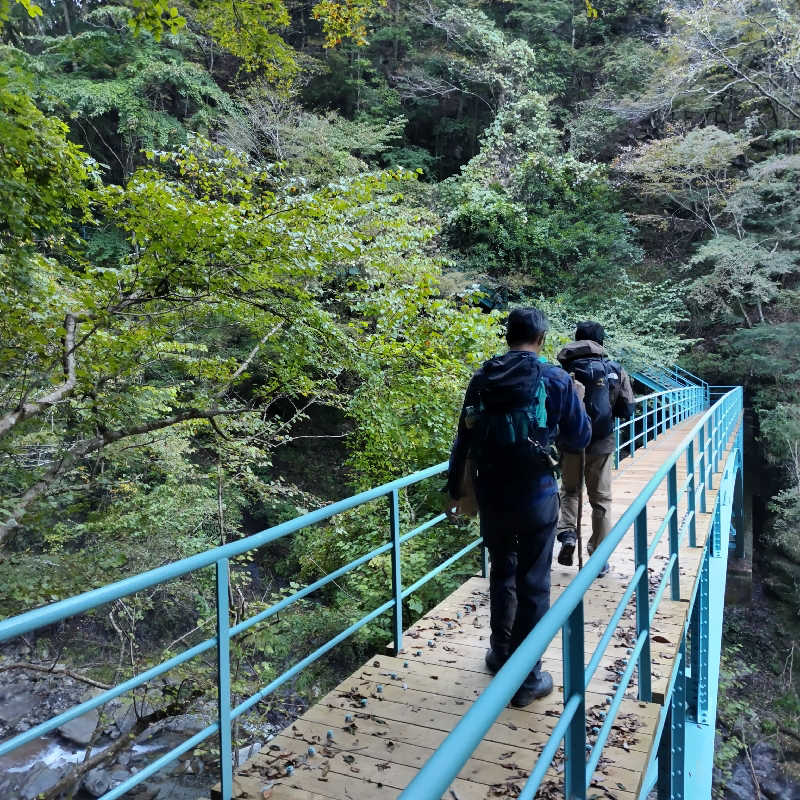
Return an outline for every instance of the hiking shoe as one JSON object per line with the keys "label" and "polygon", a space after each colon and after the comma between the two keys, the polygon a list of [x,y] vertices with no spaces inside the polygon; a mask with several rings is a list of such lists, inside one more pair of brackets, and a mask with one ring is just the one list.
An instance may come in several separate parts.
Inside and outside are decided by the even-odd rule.
{"label": "hiking shoe", "polygon": [[573,566],[573,557],[576,545],[575,542],[563,542],[561,545],[560,551],[557,557],[558,563],[565,566]]}
{"label": "hiking shoe", "polygon": [[485,660],[486,665],[493,674],[497,672],[505,663],[508,657],[507,655],[504,657],[500,655],[494,650],[490,648],[486,651]]}
{"label": "hiking shoe", "polygon": [[597,577],[601,578],[605,576],[609,573],[610,569],[608,562],[606,562],[606,563],[603,567],[599,573]]}
{"label": "hiking shoe", "polygon": [[559,564],[567,566],[572,566],[573,562],[573,557],[577,541],[577,536],[575,531],[571,529],[566,529],[559,532],[557,537],[561,544],[561,548],[557,558]]}
{"label": "hiking shoe", "polygon": [[541,672],[537,682],[533,687],[521,687],[512,698],[510,702],[512,706],[519,708],[523,708],[531,703],[535,700],[549,695],[553,689],[553,680],[550,672]]}

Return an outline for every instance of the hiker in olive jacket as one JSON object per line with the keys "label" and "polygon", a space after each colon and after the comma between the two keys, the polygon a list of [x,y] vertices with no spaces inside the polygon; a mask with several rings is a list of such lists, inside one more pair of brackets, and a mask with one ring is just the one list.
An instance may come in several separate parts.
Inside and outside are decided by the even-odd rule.
{"label": "hiker in olive jacket", "polygon": [[[605,331],[598,322],[582,322],[576,328],[574,341],[563,348],[556,356],[562,368],[585,386],[584,404],[592,423],[592,439],[585,451],[584,477],[591,509],[592,534],[587,546],[588,555],[592,554],[611,530],[611,474],[615,445],[614,418],[628,419],[634,412],[634,397],[629,377],[620,364],[609,359],[603,345]],[[558,561],[562,565],[572,565],[577,539],[577,514],[579,493],[582,489],[580,452],[571,452],[561,445],[562,482],[560,492],[561,506],[557,537],[561,544]],[[609,572],[607,563],[600,573],[600,578]]]}

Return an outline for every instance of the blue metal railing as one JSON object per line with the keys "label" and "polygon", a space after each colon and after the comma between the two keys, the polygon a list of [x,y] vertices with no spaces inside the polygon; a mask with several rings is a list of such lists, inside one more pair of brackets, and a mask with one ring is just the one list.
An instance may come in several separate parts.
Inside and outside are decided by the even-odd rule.
{"label": "blue metal railing", "polygon": [[[104,795],[102,800],[114,800],[213,735],[219,734],[221,796],[229,800],[232,790],[232,759],[231,722],[376,617],[391,611],[394,649],[402,648],[403,600],[459,559],[483,544],[478,537],[409,586],[403,587],[400,555],[401,545],[446,519],[443,512],[401,535],[398,492],[429,478],[442,474],[448,466],[445,462],[332,504],[246,538],[0,622],[0,642],[72,617],[129,595],[213,565],[216,571],[216,635],[100,694],[0,744],[0,757],[11,751],[205,653],[216,648],[219,696],[217,721],[157,759]],[[239,705],[231,707],[230,678],[230,639],[267,620],[294,603],[376,557],[391,552],[392,586],[391,598],[326,642]],[[381,497],[389,500],[390,533],[385,543],[287,597],[254,616],[230,627],[228,582],[230,559]],[[694,386],[638,397],[636,416],[617,427],[616,461],[637,449],[704,408],[704,393],[699,387]],[[574,597],[576,584],[587,589],[603,562],[604,543],[569,588]],[[597,666],[603,651],[598,650],[580,680],[575,666],[574,686],[588,682]],[[518,687],[524,677],[517,654],[502,673],[512,682],[519,671]],[[583,719],[583,696],[576,694],[565,710],[568,715]],[[556,618],[551,611],[536,641],[545,636],[548,643],[562,623],[552,627]],[[577,618],[570,623],[571,641],[583,640]],[[647,637],[638,642],[634,653],[650,652]],[[646,572],[640,566],[635,579],[646,581]],[[490,699],[498,694],[494,682],[487,691]],[[557,728],[568,728],[571,716]],[[524,653],[532,650],[527,643]]]}
{"label": "blue metal railing", "polygon": [[701,386],[689,386],[641,396],[635,399],[636,412],[629,420],[615,420],[615,437],[614,466],[618,467],[621,459],[627,455],[633,455],[637,447],[645,447],[659,434],[705,408],[708,400],[706,391]]}
{"label": "blue metal railing", "polygon": [[[562,739],[565,747],[565,796],[573,800],[585,800],[593,774],[635,668],[638,668],[638,697],[645,702],[651,701],[650,624],[668,581],[673,599],[680,599],[679,572],[679,547],[688,532],[690,546],[696,546],[696,502],[704,512],[708,493],[733,430],[742,413],[742,389],[736,387],[705,412],[632,503],[581,570],[403,792],[400,800],[430,800],[442,796],[527,676],[532,665],[540,659],[558,632],[562,631],[564,690],[564,710],[518,797],[533,798]],[[622,597],[602,639],[584,670],[583,598],[604,565],[633,525],[635,570],[627,591]],[[585,691],[628,601],[635,591],[636,640],[595,742],[586,757]],[[684,640],[670,680],[659,729],[660,740],[675,742],[683,733],[685,724],[686,652]],[[649,597],[648,562],[665,530],[669,530],[670,560],[652,602]],[[652,544],[648,547],[647,503],[665,480],[668,484],[668,512]],[[683,762],[673,768],[673,747],[660,748],[659,797],[683,797],[682,791],[672,790],[679,784],[675,773],[683,769]],[[686,513],[679,523],[677,480],[677,463],[683,457],[687,463]],[[718,545],[714,535],[706,546],[706,559]],[[717,494],[714,531],[718,529],[720,502]],[[703,669],[699,666],[692,679],[698,680]]]}
{"label": "blue metal railing", "polygon": [[647,366],[632,374],[632,376],[650,388],[659,391],[667,389],[694,386],[702,387],[705,391],[707,404],[709,400],[709,384],[705,381],[677,364],[665,367],[655,366]]}

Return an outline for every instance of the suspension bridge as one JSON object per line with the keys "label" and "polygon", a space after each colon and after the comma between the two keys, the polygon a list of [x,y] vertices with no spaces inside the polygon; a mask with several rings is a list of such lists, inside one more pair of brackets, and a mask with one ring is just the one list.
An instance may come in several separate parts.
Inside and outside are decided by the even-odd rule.
{"label": "suspension bridge", "polygon": [[[434,535],[443,513],[404,531],[400,510],[400,492],[444,473],[443,463],[327,506],[247,538],[0,622],[0,642],[37,630],[143,590],[213,565],[216,571],[217,632],[214,636],[0,744],[0,757],[207,652],[217,661],[219,698],[217,720],[103,795],[104,800],[118,798],[211,738],[219,742],[219,782],[210,790],[213,800],[355,800],[361,798],[420,800],[510,797],[581,800],[589,798],[710,798],[726,570],[729,553],[742,557],[742,388],[712,387],[679,367],[645,369],[633,376],[651,392],[637,399],[635,417],[616,426],[613,530],[580,571],[553,564],[551,609],[494,678],[482,660],[488,644],[488,560],[478,537],[411,584],[403,581],[403,545],[416,536]],[[392,582],[384,602],[237,705],[232,704],[230,641],[300,600],[384,553],[391,558]],[[365,503],[388,500],[389,520],[385,543],[246,620],[231,624],[228,584],[231,559]],[[307,710],[250,760],[234,768],[233,721],[383,613],[391,615],[393,641]],[[406,629],[403,602],[437,575],[479,547],[483,570]],[[555,692],[523,709],[508,708],[508,702],[539,657],[555,679]],[[611,572],[597,577],[607,561]]]}

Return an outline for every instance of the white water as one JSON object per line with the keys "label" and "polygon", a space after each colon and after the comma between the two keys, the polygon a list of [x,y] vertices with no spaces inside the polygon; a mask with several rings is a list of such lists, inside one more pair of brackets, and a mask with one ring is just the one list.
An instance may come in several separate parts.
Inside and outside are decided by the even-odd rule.
{"label": "white water", "polygon": [[[83,761],[86,755],[86,750],[74,751],[64,747],[57,742],[50,741],[47,746],[26,763],[20,766],[6,768],[9,773],[25,772],[37,765],[42,764],[49,767],[54,767],[64,763],[78,764]],[[102,752],[105,748],[91,748],[90,757]]]}
{"label": "white water", "polygon": [[[8,773],[25,773],[33,767],[42,765],[50,767],[56,767],[63,764],[75,764],[83,762],[86,756],[86,749],[75,751],[63,746],[56,741],[50,741],[28,761],[21,765],[5,768]],[[134,744],[131,749],[132,754],[141,754],[164,749],[167,745],[163,744]],[[109,745],[102,747],[92,748],[88,755],[92,757],[104,751]]]}

